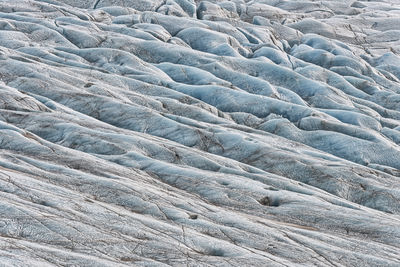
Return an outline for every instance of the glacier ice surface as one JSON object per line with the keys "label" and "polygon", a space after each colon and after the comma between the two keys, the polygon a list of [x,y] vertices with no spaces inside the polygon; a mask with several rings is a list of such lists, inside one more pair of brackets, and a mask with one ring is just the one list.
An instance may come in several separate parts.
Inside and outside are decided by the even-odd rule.
{"label": "glacier ice surface", "polygon": [[400,266],[400,2],[393,0],[372,1],[208,0],[90,0],[0,0],[0,266],[306,266]]}

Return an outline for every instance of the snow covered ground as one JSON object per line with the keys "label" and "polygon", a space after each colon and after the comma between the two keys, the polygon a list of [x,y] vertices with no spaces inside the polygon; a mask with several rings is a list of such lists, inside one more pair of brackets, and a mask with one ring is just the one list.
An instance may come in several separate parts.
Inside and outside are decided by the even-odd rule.
{"label": "snow covered ground", "polygon": [[400,0],[367,1],[211,0],[0,0],[0,266],[359,266],[400,266]]}

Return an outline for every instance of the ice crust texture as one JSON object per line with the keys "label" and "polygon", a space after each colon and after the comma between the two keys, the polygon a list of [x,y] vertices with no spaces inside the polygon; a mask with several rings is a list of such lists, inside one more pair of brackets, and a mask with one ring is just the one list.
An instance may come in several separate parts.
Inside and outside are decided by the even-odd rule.
{"label": "ice crust texture", "polygon": [[124,0],[0,0],[0,266],[385,266],[400,266],[400,1],[314,1],[256,0],[252,1]]}

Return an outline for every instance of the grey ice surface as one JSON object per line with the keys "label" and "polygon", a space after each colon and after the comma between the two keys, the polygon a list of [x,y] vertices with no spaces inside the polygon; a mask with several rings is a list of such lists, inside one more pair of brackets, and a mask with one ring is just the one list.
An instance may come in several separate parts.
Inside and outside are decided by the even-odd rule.
{"label": "grey ice surface", "polygon": [[213,0],[208,1],[178,0],[0,0],[0,266],[368,266],[400,266],[400,0],[363,1]]}

